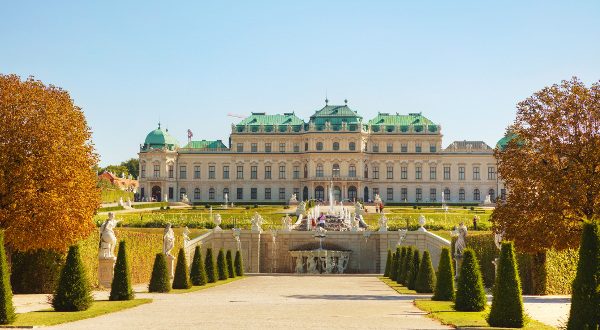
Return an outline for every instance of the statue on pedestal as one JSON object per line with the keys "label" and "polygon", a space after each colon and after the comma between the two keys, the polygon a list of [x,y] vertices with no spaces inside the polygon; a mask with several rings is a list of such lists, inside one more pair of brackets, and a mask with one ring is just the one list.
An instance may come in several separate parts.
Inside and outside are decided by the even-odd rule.
{"label": "statue on pedestal", "polygon": [[290,216],[288,215],[286,215],[286,216],[282,218],[282,227],[284,232],[290,232],[292,229],[292,220]]}
{"label": "statue on pedestal", "polygon": [[457,238],[455,245],[455,256],[462,256],[463,252],[466,247],[466,244],[467,228],[462,221],[459,226],[452,232],[452,236],[458,237]]}
{"label": "statue on pedestal", "polygon": [[221,222],[222,224],[222,219],[220,214],[216,214],[213,220],[214,224],[216,225],[214,229],[212,230],[216,231],[220,231],[223,229],[220,226]]}
{"label": "statue on pedestal", "polygon": [[290,201],[289,199],[289,204],[293,204],[298,203],[297,198],[297,196],[294,192],[291,196]]}
{"label": "statue on pedestal", "polygon": [[165,256],[174,258],[175,257],[171,254],[171,250],[174,248],[175,240],[175,236],[172,228],[170,223],[167,223],[167,224],[164,230],[163,241],[163,252]]}
{"label": "statue on pedestal", "polygon": [[251,225],[252,223],[251,230],[253,231],[257,231],[261,232],[262,230],[261,225],[262,227],[263,222],[263,218],[257,213],[259,212],[255,212],[254,216],[251,219]]}
{"label": "statue on pedestal", "polygon": [[114,213],[109,211],[108,215],[108,219],[104,221],[99,230],[100,232],[99,258],[104,259],[115,259],[114,253],[114,249],[116,245],[116,236],[114,232],[114,229],[119,221],[114,218]]}
{"label": "statue on pedestal", "polygon": [[378,221],[379,227],[379,232],[387,232],[387,228],[388,228],[387,224],[388,220],[385,214],[381,213]]}

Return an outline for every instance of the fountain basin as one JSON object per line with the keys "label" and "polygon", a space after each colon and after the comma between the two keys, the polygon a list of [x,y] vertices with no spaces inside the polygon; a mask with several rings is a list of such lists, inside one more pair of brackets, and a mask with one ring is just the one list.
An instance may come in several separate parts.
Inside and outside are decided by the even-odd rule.
{"label": "fountain basin", "polygon": [[348,267],[351,251],[346,251],[322,249],[316,249],[312,250],[298,250],[289,252],[292,257],[295,258],[295,273],[300,274],[304,273],[309,274],[343,274]]}

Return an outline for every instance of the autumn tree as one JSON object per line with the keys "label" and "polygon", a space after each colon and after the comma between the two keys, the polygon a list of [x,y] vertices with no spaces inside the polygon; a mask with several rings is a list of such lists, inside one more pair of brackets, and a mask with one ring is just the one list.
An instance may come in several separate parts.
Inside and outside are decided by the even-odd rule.
{"label": "autumn tree", "polygon": [[21,80],[17,75],[0,75],[0,151],[0,227],[5,230],[6,243],[10,248],[23,251],[42,249],[64,251],[79,240],[90,235],[96,228],[91,220],[100,203],[100,195],[96,185],[96,174],[93,169],[98,161],[91,140],[91,133],[81,109],[75,105],[68,92],[52,85],[46,85],[32,78]]}

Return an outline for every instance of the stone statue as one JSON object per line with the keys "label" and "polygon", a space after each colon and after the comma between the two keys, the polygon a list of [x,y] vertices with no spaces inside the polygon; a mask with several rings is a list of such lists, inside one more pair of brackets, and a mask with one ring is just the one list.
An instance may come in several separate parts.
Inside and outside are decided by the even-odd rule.
{"label": "stone statue", "polygon": [[362,206],[360,202],[356,202],[354,205],[355,209],[355,216],[357,217],[361,215],[364,215],[364,211]]}
{"label": "stone statue", "polygon": [[452,232],[452,235],[457,237],[457,239],[455,245],[455,256],[462,256],[463,252],[466,247],[466,244],[467,228],[462,221],[459,226]]}
{"label": "stone statue", "polygon": [[170,223],[167,223],[167,224],[164,230],[163,241],[163,253],[167,256],[171,256],[169,257],[173,258],[175,257],[171,254],[171,250],[174,248],[175,240],[175,236],[172,228]]}
{"label": "stone statue", "polygon": [[484,205],[488,205],[492,204],[491,197],[489,194],[487,195],[486,196],[484,201]]}
{"label": "stone statue", "polygon": [[325,269],[326,269],[326,273],[331,274],[336,266],[336,264],[333,256],[327,256],[326,260],[326,264]]}
{"label": "stone statue", "polygon": [[296,263],[295,270],[296,273],[303,273],[304,271],[304,267],[303,258],[302,256],[298,256],[296,259]]}
{"label": "stone statue", "polygon": [[306,203],[303,201],[299,203],[296,209],[296,216],[298,217],[306,212]]}
{"label": "stone statue", "polygon": [[379,232],[387,232],[387,224],[388,220],[384,213],[381,213],[378,221],[379,227]]}
{"label": "stone statue", "polygon": [[118,206],[122,206],[120,207],[124,206],[123,198],[121,197],[120,197],[118,202]]}
{"label": "stone statue", "polygon": [[114,229],[119,221],[114,218],[114,213],[109,211],[108,215],[108,219],[104,221],[99,230],[100,232],[99,258],[104,259],[115,259],[114,250],[116,243],[116,236],[114,232]]}
{"label": "stone statue", "polygon": [[220,214],[216,214],[213,219],[213,221],[215,225],[214,231],[220,231],[223,229],[220,226],[221,222],[222,224],[222,219]]}
{"label": "stone statue", "polygon": [[187,195],[188,194],[183,194],[182,197],[182,202],[185,203],[189,203],[189,199]]}
{"label": "stone statue", "polygon": [[307,273],[310,273],[314,274],[318,272],[317,269],[317,264],[315,258],[316,257],[309,256],[307,259]]}
{"label": "stone statue", "polygon": [[187,243],[190,239],[189,237],[190,231],[188,227],[186,225],[183,230],[183,234],[184,244],[188,244]]}
{"label": "stone statue", "polygon": [[164,202],[168,202],[168,194],[165,194],[164,197]]}
{"label": "stone statue", "polygon": [[503,239],[504,233],[502,232],[496,232],[494,235],[494,242],[498,250],[501,250],[501,243]]}
{"label": "stone statue", "polygon": [[297,196],[294,192],[291,196],[290,200],[289,201],[290,204],[299,202],[297,200]]}
{"label": "stone statue", "polygon": [[351,227],[351,231],[356,232],[359,230],[359,221],[357,217],[354,217],[352,221]]}
{"label": "stone statue", "polygon": [[262,230],[261,225],[262,227],[263,222],[263,218],[257,213],[259,212],[255,212],[255,213],[251,219],[251,225],[252,223],[251,230],[253,231],[257,231],[261,232]]}
{"label": "stone statue", "polygon": [[339,274],[343,274],[347,266],[349,260],[349,256],[347,254],[343,254],[338,258],[337,265],[337,271]]}
{"label": "stone statue", "polygon": [[290,232],[292,229],[292,220],[290,216],[288,215],[286,215],[286,216],[282,218],[282,227],[284,232]]}

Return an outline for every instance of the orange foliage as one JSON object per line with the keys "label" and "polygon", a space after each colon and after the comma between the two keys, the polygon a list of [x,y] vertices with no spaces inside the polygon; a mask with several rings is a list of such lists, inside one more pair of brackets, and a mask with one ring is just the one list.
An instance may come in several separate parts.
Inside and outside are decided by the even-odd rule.
{"label": "orange foliage", "polygon": [[6,242],[11,248],[22,251],[40,249],[63,251],[81,239],[89,236],[95,228],[92,218],[100,204],[100,193],[96,186],[96,174],[93,168],[98,162],[91,140],[91,133],[81,109],[73,104],[68,92],[52,85],[48,86],[32,78],[22,81],[17,75],[0,75],[0,228],[5,230]]}

